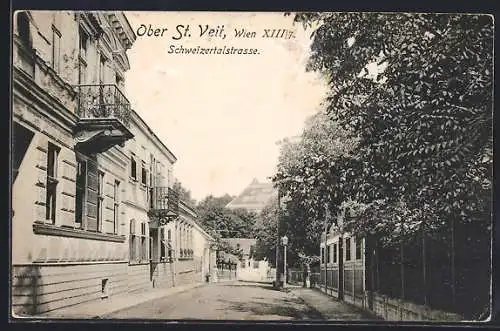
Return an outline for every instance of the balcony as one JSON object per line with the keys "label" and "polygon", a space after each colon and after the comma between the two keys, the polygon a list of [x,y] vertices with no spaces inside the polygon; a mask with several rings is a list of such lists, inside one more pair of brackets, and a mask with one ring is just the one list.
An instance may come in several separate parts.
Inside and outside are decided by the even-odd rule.
{"label": "balcony", "polygon": [[131,112],[130,103],[116,85],[112,84],[101,84],[99,85],[79,85],[75,87],[78,97],[77,114],[79,118],[76,128],[75,134],[76,146],[78,150],[93,153],[101,153],[116,145],[123,145],[128,140],[134,137],[129,128]]}
{"label": "balcony", "polygon": [[148,216],[150,219],[150,227],[157,227],[165,224],[171,221],[176,218],[179,214],[179,197],[178,193],[173,189],[169,187],[153,187],[151,196],[152,202],[152,208],[148,212]]}

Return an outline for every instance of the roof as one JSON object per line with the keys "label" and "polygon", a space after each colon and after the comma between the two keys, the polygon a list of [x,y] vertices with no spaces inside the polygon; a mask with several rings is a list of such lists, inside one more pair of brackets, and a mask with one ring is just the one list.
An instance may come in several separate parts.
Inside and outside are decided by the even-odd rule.
{"label": "roof", "polygon": [[218,254],[218,258],[222,261],[226,263],[236,264],[239,262],[239,258],[236,256],[230,253],[222,251],[219,251]]}
{"label": "roof", "polygon": [[227,244],[233,248],[237,249],[238,248],[242,249],[243,256],[244,255],[250,255],[251,246],[255,246],[257,242],[257,240],[256,239],[248,238],[223,238],[222,240],[227,243]]}
{"label": "roof", "polygon": [[264,207],[271,197],[275,194],[276,190],[273,185],[273,183],[263,182],[259,182],[255,178],[243,191],[242,193],[225,206],[230,209],[236,209],[240,208],[259,213]]}

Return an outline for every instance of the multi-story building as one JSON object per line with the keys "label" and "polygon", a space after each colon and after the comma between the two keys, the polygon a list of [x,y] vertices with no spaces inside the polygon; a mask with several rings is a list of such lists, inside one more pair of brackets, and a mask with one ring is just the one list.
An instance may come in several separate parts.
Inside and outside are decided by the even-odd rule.
{"label": "multi-story building", "polygon": [[174,248],[177,253],[174,265],[176,277],[175,278],[179,284],[184,284],[189,282],[206,281],[209,274],[210,278],[208,280],[213,281],[217,280],[216,275],[217,271],[216,260],[216,243],[214,238],[204,230],[197,220],[197,216],[194,210],[185,203],[181,201],[179,207],[179,212],[180,216],[176,218],[171,226],[173,226],[177,235],[177,239]]}
{"label": "multi-story building", "polygon": [[238,209],[244,209],[250,212],[253,212],[257,214],[260,213],[272,197],[277,195],[277,190],[273,187],[273,183],[269,182],[260,182],[256,179],[253,179],[253,181],[235,198],[226,205],[225,207],[233,210]]}
{"label": "multi-story building", "polygon": [[12,202],[11,236],[12,240],[12,304],[14,314],[38,314],[131,292],[176,285],[176,276],[183,278],[175,269],[183,264],[195,265],[193,254],[182,251],[182,257],[176,249],[187,236],[187,226],[179,226],[182,210],[173,187],[172,172],[176,158],[132,108],[124,92],[124,73],[130,68],[126,52],[132,46],[136,38],[124,14],[120,12],[25,11],[16,13],[14,21],[13,53]]}

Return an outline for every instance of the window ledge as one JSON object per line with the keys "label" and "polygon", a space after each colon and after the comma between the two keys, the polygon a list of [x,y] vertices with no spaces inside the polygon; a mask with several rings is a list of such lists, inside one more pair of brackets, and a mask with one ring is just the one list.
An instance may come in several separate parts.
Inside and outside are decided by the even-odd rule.
{"label": "window ledge", "polygon": [[37,234],[57,236],[77,238],[105,241],[124,243],[126,239],[125,236],[121,236],[112,234],[108,234],[96,232],[92,232],[79,229],[65,228],[49,224],[39,223],[33,223],[33,230],[36,235]]}
{"label": "window ledge", "polygon": [[129,266],[132,266],[147,265],[151,263],[148,261],[138,261],[140,262],[132,261],[134,262],[129,262]]}

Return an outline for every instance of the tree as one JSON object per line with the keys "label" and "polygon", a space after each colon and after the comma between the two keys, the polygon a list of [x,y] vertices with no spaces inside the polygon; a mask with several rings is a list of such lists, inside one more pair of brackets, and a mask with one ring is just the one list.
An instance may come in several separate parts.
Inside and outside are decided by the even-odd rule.
{"label": "tree", "polygon": [[320,235],[323,231],[326,214],[325,204],[331,212],[336,212],[344,198],[344,192],[350,183],[349,179],[355,175],[354,169],[359,163],[358,156],[354,154],[359,139],[354,135],[349,133],[329,118],[327,114],[321,111],[311,117],[306,121],[304,130],[300,138],[294,141],[287,140],[283,142],[279,158],[278,170],[273,180],[285,199],[288,199],[285,210],[284,221],[285,232],[290,239],[290,247],[292,252],[298,256],[300,254],[308,256],[317,254],[320,240]]}
{"label": "tree", "polygon": [[[347,211],[345,230],[369,237],[375,236],[388,245],[400,245],[399,257],[403,266],[403,245],[421,238],[429,238],[446,253],[439,253],[439,258],[450,260],[451,279],[449,281],[455,302],[456,287],[462,287],[463,301],[474,301],[475,309],[487,300],[488,286],[467,292],[471,284],[488,284],[489,263],[478,264],[479,257],[489,256],[492,192],[492,118],[493,30],[492,17],[486,15],[336,13],[298,13],[294,19],[308,27],[315,26],[308,70],[320,71],[328,81],[330,89],[325,105],[329,120],[346,132],[347,136],[358,137],[357,144],[349,155],[314,163],[306,159],[294,168],[305,169],[297,173],[302,192],[316,197],[304,196],[309,203],[327,196],[332,203],[331,212]],[[464,266],[474,263],[472,270],[463,267],[460,278],[456,274],[454,265],[458,254]],[[296,187],[283,187],[295,200]],[[292,177],[278,171],[277,180]],[[324,185],[310,178],[310,172],[316,178],[322,178]],[[447,270],[436,280],[443,283]]]}
{"label": "tree", "polygon": [[173,184],[173,188],[179,195],[179,199],[191,207],[195,207],[196,205],[196,200],[191,197],[191,191],[185,188],[180,181],[176,179]]}
{"label": "tree", "polygon": [[218,234],[223,238],[251,238],[252,234],[251,230],[253,225],[252,218],[252,214],[241,210],[233,211],[225,207],[234,197],[227,194],[218,198],[211,195],[200,201],[196,208],[198,217],[203,226]]}
{"label": "tree", "polygon": [[[310,26],[314,24],[319,26],[313,33],[312,53],[307,69],[321,71],[329,81],[330,91],[326,105],[330,118],[348,132],[360,137],[356,152],[360,159],[356,175],[350,181],[350,192],[345,192],[346,196],[361,203],[370,204],[377,200],[387,201],[376,206],[379,210],[386,206],[391,214],[399,210],[398,215],[422,213],[427,225],[443,226],[450,217],[466,222],[475,221],[489,226],[491,210],[492,135],[492,111],[493,33],[491,16],[482,15],[387,14],[357,13],[296,14],[295,20]],[[399,201],[404,201],[404,209],[391,208]],[[373,222],[383,222],[388,218],[382,213],[379,219],[372,218]],[[336,168],[337,175],[348,174],[347,170]],[[377,68],[377,73],[370,72],[369,65]],[[426,206],[424,213],[419,206]]]}

